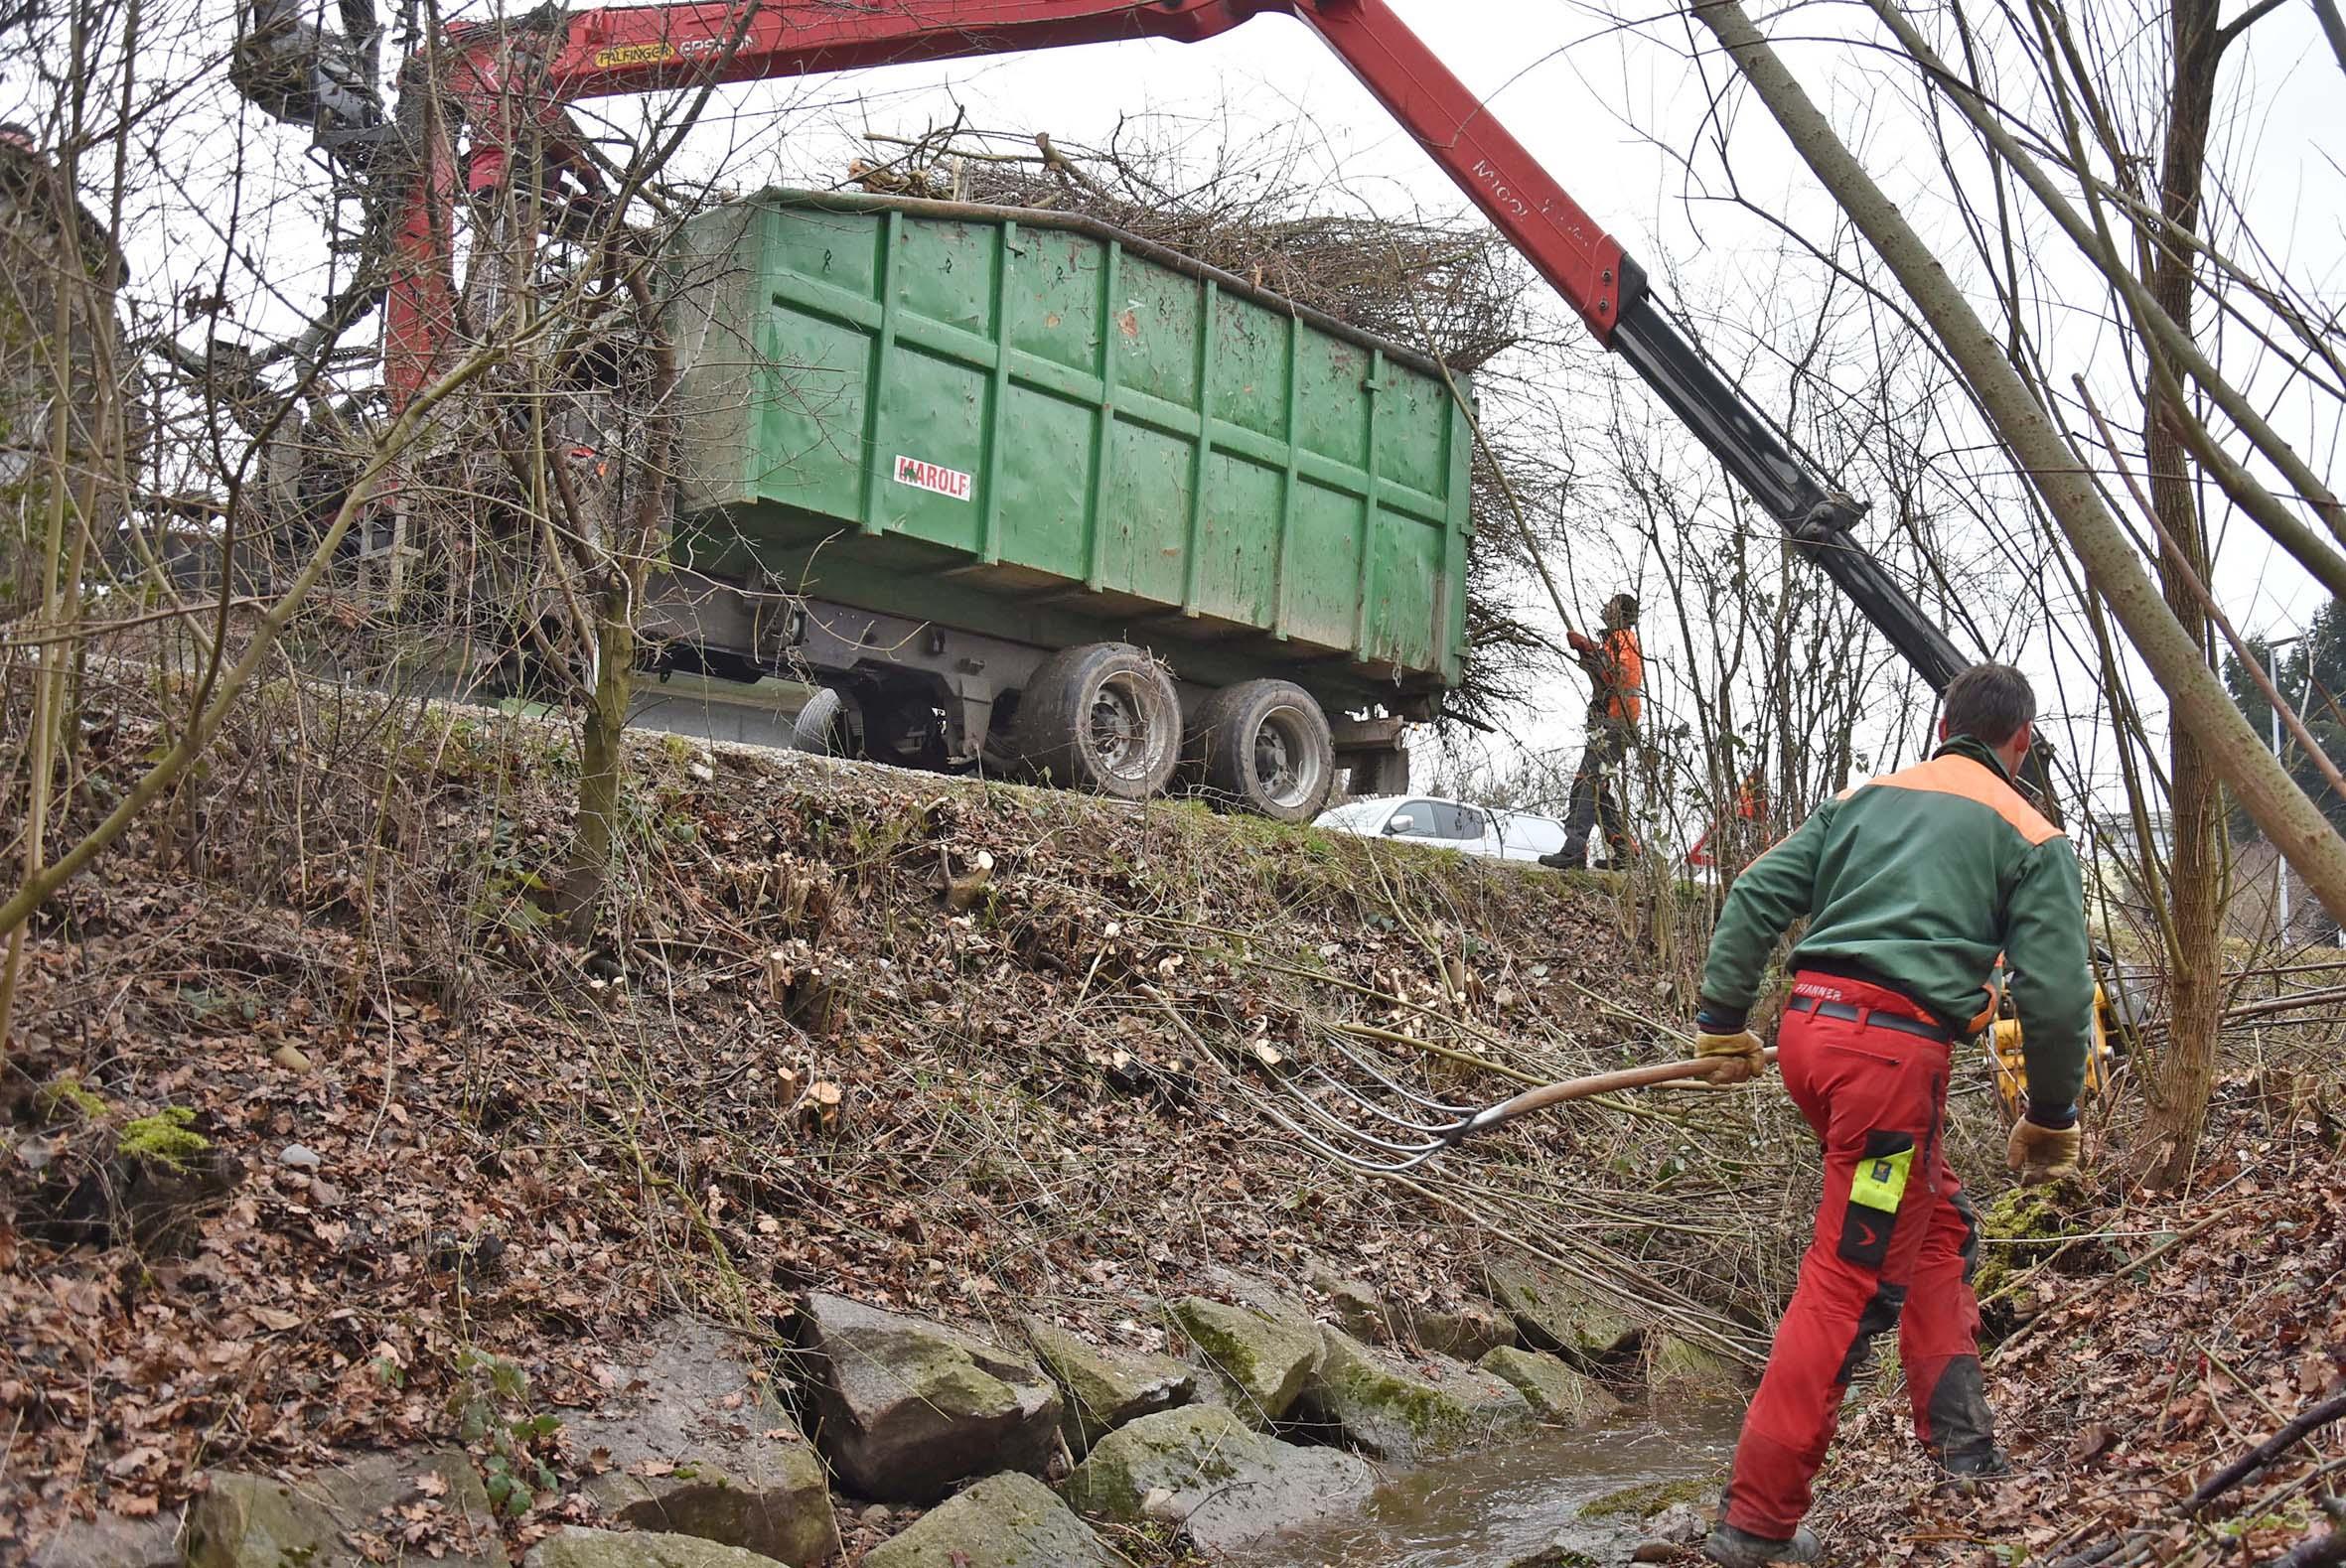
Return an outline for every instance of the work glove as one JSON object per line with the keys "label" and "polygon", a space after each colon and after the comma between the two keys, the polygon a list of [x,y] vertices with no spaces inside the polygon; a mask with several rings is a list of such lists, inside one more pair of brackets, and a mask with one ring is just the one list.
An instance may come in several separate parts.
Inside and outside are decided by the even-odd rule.
{"label": "work glove", "polygon": [[1732,1033],[1698,1032],[1695,1037],[1694,1058],[1712,1066],[1707,1081],[1720,1086],[1739,1084],[1747,1080],[1764,1066],[1763,1043],[1749,1028]]}
{"label": "work glove", "polygon": [[2081,1130],[2075,1122],[2066,1127],[2048,1127],[2024,1117],[2014,1124],[2007,1145],[2007,1166],[2024,1186],[2040,1185],[2080,1174]]}

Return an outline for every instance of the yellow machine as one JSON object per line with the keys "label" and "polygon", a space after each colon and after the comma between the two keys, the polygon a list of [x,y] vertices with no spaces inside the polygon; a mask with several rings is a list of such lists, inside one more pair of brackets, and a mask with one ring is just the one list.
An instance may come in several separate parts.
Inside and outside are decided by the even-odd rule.
{"label": "yellow machine", "polygon": [[[2091,1096],[2107,1092],[2118,1057],[2112,1038],[2121,1037],[2130,1018],[2130,1001],[2121,983],[2118,998],[2114,1003],[2109,985],[2096,983],[2092,1041],[2087,1060],[2084,1092]],[[1990,1055],[1994,1069],[1996,1091],[2007,1117],[2017,1117],[2027,1087],[2021,1029],[2007,992],[2003,997],[1989,1035]]]}

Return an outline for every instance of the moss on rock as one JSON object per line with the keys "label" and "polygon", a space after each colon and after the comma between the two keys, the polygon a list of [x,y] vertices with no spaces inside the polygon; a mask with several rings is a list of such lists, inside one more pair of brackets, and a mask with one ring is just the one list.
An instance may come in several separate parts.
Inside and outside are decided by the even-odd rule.
{"label": "moss on rock", "polygon": [[1976,1294],[1982,1298],[1996,1295],[2019,1274],[2051,1254],[2060,1244],[2059,1238],[2066,1228],[2068,1209],[2057,1186],[2013,1187],[1997,1197],[1980,1215],[1981,1257],[1973,1282]]}
{"label": "moss on rock", "polygon": [[1058,1389],[1032,1361],[988,1341],[930,1322],[817,1292],[801,1299],[798,1329],[809,1415],[809,1436],[851,1490],[881,1501],[932,1502],[966,1476],[1002,1470],[1040,1471],[1052,1449],[1062,1410]]}
{"label": "moss on rock", "polygon": [[1715,1354],[1674,1334],[1648,1335],[1644,1345],[1646,1385],[1649,1398],[1676,1400],[1713,1400],[1731,1398],[1740,1391],[1740,1381],[1734,1367]]}
{"label": "moss on rock", "polygon": [[1377,1458],[1406,1462],[1457,1452],[1531,1420],[1533,1410],[1525,1395],[1495,1373],[1439,1357],[1428,1358],[1425,1374],[1389,1354],[1381,1354],[1333,1328],[1323,1329],[1324,1354],[1297,1407],[1306,1419],[1328,1428],[1350,1445]]}
{"label": "moss on rock", "polygon": [[56,1122],[74,1116],[89,1120],[96,1120],[106,1115],[109,1108],[105,1100],[85,1085],[76,1073],[66,1072],[48,1081],[37,1091],[36,1102],[43,1121]]}
{"label": "moss on rock", "polygon": [[484,1485],[468,1454],[452,1449],[373,1453],[294,1483],[250,1474],[212,1472],[190,1508],[183,1548],[190,1568],[334,1568],[362,1560],[350,1547],[350,1531],[371,1532],[395,1510],[442,1542],[444,1568],[489,1568],[507,1561]]}
{"label": "moss on rock", "polygon": [[1194,1542],[1210,1556],[1225,1553],[1244,1542],[1365,1503],[1375,1487],[1375,1474],[1363,1459],[1331,1448],[1295,1446],[1251,1430],[1229,1410],[1213,1406],[1192,1406],[1144,1416],[1105,1436],[1066,1481],[1068,1500],[1087,1514],[1133,1524],[1153,1515],[1182,1521]]}
{"label": "moss on rock", "polygon": [[1307,1320],[1291,1321],[1254,1309],[1192,1296],[1174,1305],[1172,1315],[1240,1416],[1259,1429],[1286,1417],[1319,1363],[1322,1346],[1316,1327]]}
{"label": "moss on rock", "polygon": [[1723,1484],[1723,1475],[1714,1473],[1660,1482],[1643,1483],[1619,1489],[1591,1500],[1579,1509],[1582,1518],[1644,1519],[1678,1503],[1697,1503],[1713,1497]]}
{"label": "moss on rock", "polygon": [[1031,1316],[1021,1325],[1044,1369],[1061,1388],[1063,1399],[1062,1431],[1074,1456],[1081,1458],[1100,1437],[1139,1416],[1189,1403],[1196,1395],[1196,1374],[1191,1368],[1168,1357],[1135,1351],[1096,1347],[1072,1333]]}
{"label": "moss on rock", "polygon": [[1496,1299],[1511,1312],[1524,1344],[1533,1349],[1557,1354],[1582,1368],[1625,1356],[1636,1348],[1639,1327],[1619,1309],[1580,1286],[1559,1277],[1522,1267],[1504,1266],[1490,1269],[1489,1281]]}
{"label": "moss on rock", "polygon": [[167,1106],[158,1113],[133,1119],[124,1125],[118,1138],[118,1153],[125,1158],[154,1162],[176,1172],[186,1171],[193,1161],[212,1147],[209,1139],[191,1129],[197,1113],[188,1107]]}
{"label": "moss on rock", "polygon": [[1540,1421],[1556,1426],[1575,1427],[1620,1409],[1620,1400],[1599,1384],[1576,1371],[1557,1356],[1504,1345],[1487,1352],[1477,1363],[1518,1389]]}
{"label": "moss on rock", "polygon": [[864,1556],[864,1568],[1108,1568],[1115,1562],[1091,1531],[1048,1487],[1028,1476],[1013,1473],[986,1477]]}
{"label": "moss on rock", "polygon": [[1075,1506],[1088,1514],[1129,1522],[1142,1518],[1141,1506],[1151,1489],[1162,1487],[1175,1492],[1230,1481],[1237,1473],[1237,1458],[1260,1438],[1228,1410],[1212,1406],[1193,1406],[1144,1417],[1104,1437],[1067,1480],[1067,1495]]}
{"label": "moss on rock", "polygon": [[569,1525],[538,1543],[524,1559],[524,1568],[770,1568],[772,1560],[742,1548],[689,1535],[649,1531],[609,1532]]}

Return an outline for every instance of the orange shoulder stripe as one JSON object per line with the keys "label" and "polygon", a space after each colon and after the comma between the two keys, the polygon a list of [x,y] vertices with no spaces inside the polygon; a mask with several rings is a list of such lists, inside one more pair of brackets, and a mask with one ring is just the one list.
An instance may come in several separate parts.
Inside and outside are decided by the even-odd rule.
{"label": "orange shoulder stripe", "polygon": [[1872,784],[1950,794],[1992,808],[2033,847],[2062,833],[1988,767],[1957,754],[1929,760],[1868,782]]}

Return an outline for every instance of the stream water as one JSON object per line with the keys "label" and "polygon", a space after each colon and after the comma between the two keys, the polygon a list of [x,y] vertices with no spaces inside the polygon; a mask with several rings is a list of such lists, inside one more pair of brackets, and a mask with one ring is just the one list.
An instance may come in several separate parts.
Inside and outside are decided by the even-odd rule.
{"label": "stream water", "polygon": [[1702,1476],[1718,1469],[1730,1453],[1741,1411],[1737,1402],[1629,1418],[1571,1433],[1553,1433],[1396,1474],[1379,1490],[1366,1512],[1273,1537],[1230,1558],[1231,1568],[1508,1568],[1555,1545],[1583,1552],[1598,1562],[1622,1560],[1621,1542],[1634,1536],[1638,1518],[1584,1520],[1583,1505],[1626,1488]]}

